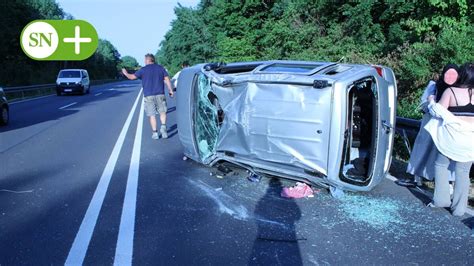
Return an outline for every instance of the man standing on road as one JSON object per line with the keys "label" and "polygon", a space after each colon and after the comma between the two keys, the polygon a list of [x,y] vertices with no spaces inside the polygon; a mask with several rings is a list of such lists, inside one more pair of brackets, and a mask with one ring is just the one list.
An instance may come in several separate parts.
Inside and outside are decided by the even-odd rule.
{"label": "man standing on road", "polygon": [[158,140],[157,123],[155,115],[160,114],[161,125],[160,132],[163,138],[167,138],[166,118],[167,110],[166,97],[164,93],[164,82],[169,90],[169,94],[172,98],[174,94],[168,74],[164,67],[155,63],[155,57],[151,54],[145,54],[145,66],[133,74],[129,74],[126,69],[122,69],[122,73],[130,80],[141,79],[144,94],[145,110],[146,115],[149,117],[151,127],[153,131],[152,138]]}

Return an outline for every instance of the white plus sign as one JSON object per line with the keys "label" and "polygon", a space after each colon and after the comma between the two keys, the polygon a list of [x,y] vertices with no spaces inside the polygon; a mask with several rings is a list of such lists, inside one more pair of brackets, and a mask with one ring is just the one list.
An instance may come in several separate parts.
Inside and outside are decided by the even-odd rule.
{"label": "white plus sign", "polygon": [[75,54],[80,54],[80,44],[83,43],[89,43],[92,41],[91,38],[81,38],[80,35],[80,28],[81,27],[77,26],[75,28],[75,34],[74,38],[65,38],[62,40],[66,43],[75,43]]}

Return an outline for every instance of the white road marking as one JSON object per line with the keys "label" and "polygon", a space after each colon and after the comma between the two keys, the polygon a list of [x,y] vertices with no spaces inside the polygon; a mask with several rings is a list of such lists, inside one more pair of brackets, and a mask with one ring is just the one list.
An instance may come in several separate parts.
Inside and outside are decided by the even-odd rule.
{"label": "white road marking", "polygon": [[44,98],[54,96],[57,94],[52,94],[50,95],[49,95],[38,97],[33,98],[19,101],[10,102],[9,105],[11,105],[21,103],[27,102],[35,100]]}
{"label": "white road marking", "polygon": [[114,91],[116,89],[112,88],[107,90],[111,91]]}
{"label": "white road marking", "polygon": [[143,128],[144,101],[142,101],[139,113],[136,132],[130,164],[124,201],[123,205],[120,225],[115,254],[114,265],[132,265],[135,221],[137,192],[138,182],[141,147]]}
{"label": "white road marking", "polygon": [[77,102],[73,102],[73,103],[67,105],[59,108],[60,109],[65,109],[66,108],[74,105],[78,103]]}
{"label": "white road marking", "polygon": [[70,250],[65,265],[82,265],[96,224],[109,184],[122,147],[128,130],[139,100],[141,96],[142,90],[140,90],[131,110],[126,120],[105,167],[91,201]]}
{"label": "white road marking", "polygon": [[102,92],[100,93],[95,94],[95,96],[98,96],[102,94]]}

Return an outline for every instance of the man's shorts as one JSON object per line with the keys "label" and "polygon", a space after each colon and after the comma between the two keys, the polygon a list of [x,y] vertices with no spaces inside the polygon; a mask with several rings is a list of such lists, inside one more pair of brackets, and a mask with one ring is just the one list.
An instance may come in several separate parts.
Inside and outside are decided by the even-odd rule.
{"label": "man's shorts", "polygon": [[165,95],[153,95],[151,96],[145,96],[144,99],[145,107],[144,107],[146,115],[148,116],[152,116],[156,115],[160,113],[165,113],[167,112],[167,108],[166,99]]}

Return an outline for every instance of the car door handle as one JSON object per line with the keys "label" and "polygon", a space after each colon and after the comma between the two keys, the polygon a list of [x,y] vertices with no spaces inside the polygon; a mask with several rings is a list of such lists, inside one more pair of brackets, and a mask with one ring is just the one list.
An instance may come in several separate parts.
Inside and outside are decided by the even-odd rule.
{"label": "car door handle", "polygon": [[385,130],[386,134],[388,134],[393,130],[393,126],[388,122],[386,120],[382,120],[382,125]]}

